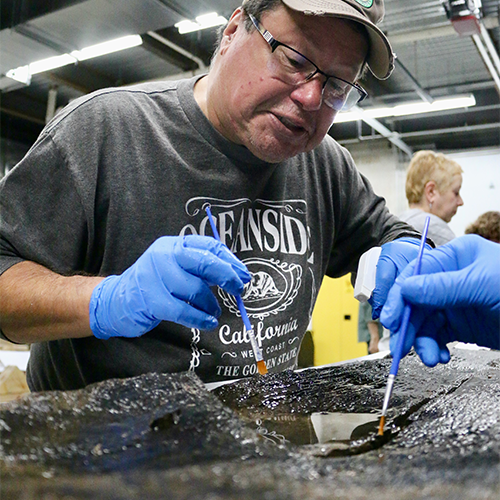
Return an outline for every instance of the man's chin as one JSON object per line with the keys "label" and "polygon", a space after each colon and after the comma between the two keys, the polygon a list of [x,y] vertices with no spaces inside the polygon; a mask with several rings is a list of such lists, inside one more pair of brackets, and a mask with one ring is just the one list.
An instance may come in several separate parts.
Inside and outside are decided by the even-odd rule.
{"label": "man's chin", "polygon": [[308,145],[294,145],[287,143],[285,144],[280,141],[263,145],[250,144],[247,148],[258,158],[269,163],[279,163],[306,152],[310,151],[313,148]]}

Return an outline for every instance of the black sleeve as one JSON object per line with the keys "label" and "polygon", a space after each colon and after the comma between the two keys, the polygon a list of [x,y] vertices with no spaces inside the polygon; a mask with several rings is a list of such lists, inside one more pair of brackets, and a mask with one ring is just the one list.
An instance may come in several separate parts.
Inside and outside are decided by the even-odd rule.
{"label": "black sleeve", "polygon": [[357,269],[359,258],[367,250],[375,246],[380,246],[395,239],[403,237],[411,237],[420,238],[420,234],[411,226],[391,214],[387,208],[385,199],[375,194],[369,181],[356,168],[353,161],[348,152],[344,150],[343,164],[337,166],[339,173],[336,190],[335,203],[336,224],[335,238],[326,274],[331,277],[339,277],[348,273],[354,273]]}

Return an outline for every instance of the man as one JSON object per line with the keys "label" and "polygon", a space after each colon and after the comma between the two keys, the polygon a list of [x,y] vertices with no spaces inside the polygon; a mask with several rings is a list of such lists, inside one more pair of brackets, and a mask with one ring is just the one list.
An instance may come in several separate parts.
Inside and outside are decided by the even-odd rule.
{"label": "man", "polygon": [[[0,239],[0,326],[6,339],[33,344],[27,376],[31,390],[73,389],[107,378],[132,376],[151,371],[166,372],[193,370],[206,382],[253,375],[256,371],[251,347],[233,296],[241,293],[270,372],[296,367],[296,358],[324,273],[334,277],[355,271],[360,254],[375,245],[383,245],[393,274],[376,289],[375,302],[381,307],[398,271],[417,255],[418,233],[388,213],[383,199],[374,194],[368,182],[358,173],[348,152],[326,134],[340,108],[360,101],[366,93],[356,84],[366,65],[378,78],[388,78],[393,66],[393,54],[385,35],[374,25],[383,15],[383,2],[354,0],[251,0],[235,11],[224,30],[208,76],[184,81],[153,83],[127,88],[103,90],[73,102],[48,125],[25,158],[0,183],[1,216]],[[213,240],[203,208],[210,204],[222,239],[229,249]]]}

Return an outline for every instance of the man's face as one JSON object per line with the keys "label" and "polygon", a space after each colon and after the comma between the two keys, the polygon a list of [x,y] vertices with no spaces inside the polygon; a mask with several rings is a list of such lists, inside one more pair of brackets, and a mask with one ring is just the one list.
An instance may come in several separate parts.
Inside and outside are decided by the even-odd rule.
{"label": "man's face", "polygon": [[463,200],[460,195],[460,191],[462,183],[462,176],[459,174],[454,176],[450,187],[442,192],[436,190],[431,212],[438,216],[446,222],[449,223],[454,215],[456,214],[458,207],[464,205]]}
{"label": "man's face", "polygon": [[[325,78],[320,75],[301,85],[295,86],[282,82],[272,71],[272,53],[269,45],[257,30],[246,31],[243,24],[246,16],[238,9],[233,15],[224,33],[218,57],[209,77],[206,112],[210,122],[229,140],[245,146],[256,156],[268,162],[278,162],[313,149],[322,141],[332,124],[337,112],[322,102],[322,86]],[[331,17],[308,16],[282,7],[262,14],[261,24],[279,41],[292,47],[314,62],[324,72],[354,83],[362,67],[368,48],[365,37],[359,33],[347,22]]]}

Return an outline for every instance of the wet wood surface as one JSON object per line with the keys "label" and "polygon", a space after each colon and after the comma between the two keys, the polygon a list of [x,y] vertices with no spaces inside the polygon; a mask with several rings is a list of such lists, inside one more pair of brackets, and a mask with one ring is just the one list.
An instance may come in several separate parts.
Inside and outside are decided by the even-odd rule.
{"label": "wet wood surface", "polygon": [[[317,424],[311,425],[310,415],[373,414],[380,412],[390,360],[365,361],[327,368],[268,375],[245,380],[209,392],[193,373],[170,375],[150,374],[130,379],[106,381],[78,391],[34,393],[0,406],[0,491],[2,500],[105,499],[263,499],[267,500],[342,499],[500,499],[500,352],[454,350],[450,364],[429,369],[414,356],[407,356],[401,364],[383,438],[369,431],[339,442],[306,442],[291,438],[303,431],[318,435]],[[292,423],[274,428],[276,422]]]}

